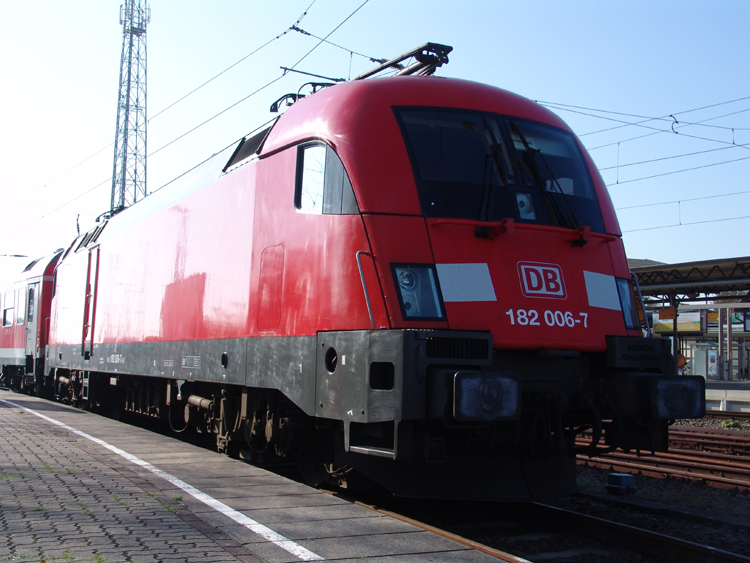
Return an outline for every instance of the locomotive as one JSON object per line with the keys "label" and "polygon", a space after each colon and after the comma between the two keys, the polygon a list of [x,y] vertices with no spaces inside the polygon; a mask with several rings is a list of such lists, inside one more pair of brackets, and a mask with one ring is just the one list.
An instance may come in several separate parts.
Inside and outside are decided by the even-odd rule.
{"label": "locomotive", "polygon": [[670,420],[704,415],[705,391],[702,377],[677,376],[667,340],[642,336],[636,283],[630,274],[613,205],[594,163],[569,127],[552,112],[516,94],[475,82],[431,76],[447,58],[448,47],[428,43],[414,51],[419,62],[390,77],[363,76],[339,85],[313,85],[313,95],[287,95],[288,108],[269,125],[244,138],[230,154],[219,154],[192,175],[111,216],[58,253],[30,266],[3,294],[3,326],[0,331],[4,382],[110,415],[128,412],[169,421],[176,431],[189,427],[215,436],[218,451],[260,463],[292,457],[309,483],[351,486],[371,481],[400,496],[528,502],[563,495],[575,490],[575,434],[590,429],[593,439],[589,452],[615,449],[665,450]]}

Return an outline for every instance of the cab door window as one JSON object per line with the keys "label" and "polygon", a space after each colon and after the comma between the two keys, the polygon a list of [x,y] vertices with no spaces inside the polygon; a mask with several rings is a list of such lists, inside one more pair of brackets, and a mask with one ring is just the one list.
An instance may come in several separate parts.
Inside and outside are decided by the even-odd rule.
{"label": "cab door window", "polygon": [[300,210],[322,213],[323,203],[325,171],[326,158],[325,160],[326,147],[322,145],[314,145],[303,148],[300,152],[299,158],[302,162],[298,164],[298,190],[299,192],[297,206]]}
{"label": "cab door window", "polygon": [[35,292],[33,286],[28,289],[28,302],[27,319],[29,323],[32,323],[34,319],[35,307]]}
{"label": "cab door window", "polygon": [[308,213],[331,214],[357,214],[358,210],[351,183],[342,163],[337,154],[327,145],[317,143],[304,145],[298,147],[295,204],[297,209]]}
{"label": "cab door window", "polygon": [[8,327],[13,326],[14,322],[14,315],[15,291],[9,291],[5,293],[4,299],[3,318],[3,326]]}

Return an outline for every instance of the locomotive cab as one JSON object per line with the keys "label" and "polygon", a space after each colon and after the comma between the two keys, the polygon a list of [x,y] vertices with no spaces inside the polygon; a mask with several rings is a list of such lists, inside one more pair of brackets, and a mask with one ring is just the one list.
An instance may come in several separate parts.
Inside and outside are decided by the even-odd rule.
{"label": "locomotive cab", "polygon": [[[352,185],[370,246],[356,255],[361,274],[364,262],[377,270],[377,286],[362,279],[373,331],[318,332],[318,366],[316,374],[316,417],[342,421],[344,461],[400,495],[430,496],[482,498],[488,494],[513,501],[542,498],[573,491],[575,453],[622,449],[666,450],[668,420],[703,415],[705,387],[701,378],[676,377],[666,340],[643,338],[636,310],[635,294],[612,204],[593,162],[567,126],[549,111],[513,94],[477,84],[436,78],[391,78],[335,87],[295,104],[287,113],[296,117],[291,123],[308,123],[313,111],[328,112],[335,90],[342,105],[326,115],[328,151],[335,147]],[[364,134],[350,135],[334,126],[343,110]],[[265,152],[289,139],[281,120],[269,137]],[[575,437],[587,429],[593,437],[590,447],[576,447]]]}

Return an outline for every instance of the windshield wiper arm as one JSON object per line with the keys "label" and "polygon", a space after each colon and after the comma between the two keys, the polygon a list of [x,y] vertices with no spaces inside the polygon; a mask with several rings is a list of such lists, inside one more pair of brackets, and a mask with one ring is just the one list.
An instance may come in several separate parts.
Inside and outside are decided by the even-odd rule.
{"label": "windshield wiper arm", "polygon": [[[485,171],[483,175],[483,181],[480,208],[478,214],[478,220],[485,221],[489,221],[489,214],[490,202],[492,198],[492,176],[488,178],[486,168],[488,159],[501,187],[507,189],[507,179],[499,160],[501,155],[502,148],[502,144],[496,140],[487,122],[486,118],[482,118],[484,131],[480,130],[476,125],[468,121],[463,121],[461,125],[477,133],[481,137],[484,144],[486,153],[485,162]],[[485,236],[478,227],[477,232],[477,236]]]}
{"label": "windshield wiper arm", "polygon": [[[531,155],[530,164],[532,168],[532,174],[534,181],[546,203],[552,208],[560,223],[569,228],[578,229],[580,225],[574,210],[551,168],[540,150],[531,147],[526,138],[514,122],[510,122],[513,131],[517,134],[525,148],[526,153]],[[545,188],[536,160],[536,156],[540,157],[548,176],[568,208],[569,213],[567,219],[563,214],[557,202]]]}

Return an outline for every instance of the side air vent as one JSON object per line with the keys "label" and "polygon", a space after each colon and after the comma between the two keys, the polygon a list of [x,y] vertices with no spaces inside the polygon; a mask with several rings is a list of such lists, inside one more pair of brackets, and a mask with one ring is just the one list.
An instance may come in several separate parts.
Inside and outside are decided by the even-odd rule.
{"label": "side air vent", "polygon": [[457,338],[455,337],[428,337],[426,340],[426,354],[427,358],[440,359],[473,360],[489,360],[490,348],[488,339]]}

